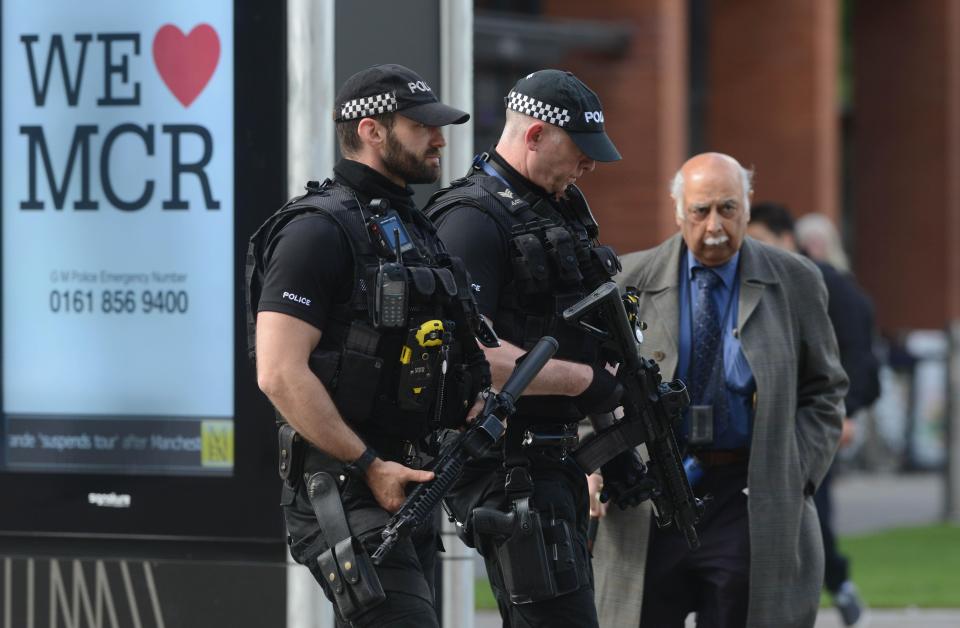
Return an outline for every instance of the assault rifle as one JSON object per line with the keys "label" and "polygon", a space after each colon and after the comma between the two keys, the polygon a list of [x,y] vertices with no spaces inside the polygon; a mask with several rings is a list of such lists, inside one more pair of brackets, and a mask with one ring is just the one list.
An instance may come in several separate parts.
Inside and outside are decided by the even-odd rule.
{"label": "assault rifle", "polygon": [[[623,403],[624,416],[584,439],[571,456],[589,474],[620,453],[645,442],[649,458],[646,468],[657,485],[651,498],[656,509],[657,523],[662,527],[674,522],[685,536],[688,546],[695,548],[699,546],[695,524],[703,510],[702,502],[693,494],[682,465],[682,461],[672,428],[690,401],[683,381],[663,382],[658,364],[640,355],[638,343],[642,341],[643,324],[638,319],[637,300],[630,290],[622,298],[615,282],[606,282],[580,301],[564,311],[563,318],[603,341],[605,349],[615,355],[619,365],[617,376],[624,388]],[[598,320],[603,329],[587,321]],[[597,313],[597,318],[587,316]]]}
{"label": "assault rifle", "polygon": [[436,476],[431,482],[419,484],[387,523],[382,533],[382,542],[371,557],[374,564],[379,565],[399,540],[407,536],[418,526],[427,521],[460,475],[467,461],[481,456],[502,437],[505,430],[504,422],[515,410],[515,401],[557,350],[558,344],[554,338],[544,335],[529,352],[522,357],[500,392],[487,398],[482,414],[476,418],[468,429],[456,438],[453,442],[435,461],[431,468]]}

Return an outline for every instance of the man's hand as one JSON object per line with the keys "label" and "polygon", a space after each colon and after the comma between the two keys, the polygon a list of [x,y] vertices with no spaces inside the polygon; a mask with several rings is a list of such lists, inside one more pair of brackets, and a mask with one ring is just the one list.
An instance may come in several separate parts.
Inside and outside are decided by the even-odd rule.
{"label": "man's hand", "polygon": [[483,396],[478,396],[475,402],[468,412],[464,422],[467,424],[472,424],[476,417],[480,415],[484,407],[486,400]]}
{"label": "man's hand", "polygon": [[378,458],[368,467],[366,476],[368,485],[377,503],[389,513],[395,513],[402,505],[406,497],[405,487],[408,482],[426,482],[434,479],[434,473],[430,471],[412,469],[396,462],[382,460]]}
{"label": "man's hand", "polygon": [[593,518],[601,518],[605,516],[607,511],[607,504],[600,501],[600,495],[603,489],[603,476],[599,473],[595,472],[587,476],[588,489],[589,495],[589,515]]}
{"label": "man's hand", "polygon": [[857,428],[855,420],[849,417],[845,417],[843,422],[839,445],[841,449],[848,447],[853,441],[856,434]]}

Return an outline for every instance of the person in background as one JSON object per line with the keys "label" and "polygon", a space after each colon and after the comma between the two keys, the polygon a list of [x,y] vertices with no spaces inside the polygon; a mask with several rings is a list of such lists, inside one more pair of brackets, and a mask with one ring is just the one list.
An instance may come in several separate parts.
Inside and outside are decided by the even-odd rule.
{"label": "person in background", "polygon": [[[846,413],[840,446],[845,447],[852,443],[858,422],[857,415],[863,414],[879,395],[879,366],[874,353],[874,319],[872,303],[849,272],[849,266],[837,232],[830,220],[821,214],[807,214],[795,224],[788,207],[769,202],[755,204],[747,231],[752,237],[795,253],[803,252],[814,261],[823,275],[829,298],[828,313],[836,334],[841,362],[850,380],[849,389],[845,399]],[[864,619],[865,606],[850,576],[850,559],[839,552],[832,524],[833,501],[832,488],[832,467],[815,494],[825,552],[825,585],[846,626],[856,626]]]}

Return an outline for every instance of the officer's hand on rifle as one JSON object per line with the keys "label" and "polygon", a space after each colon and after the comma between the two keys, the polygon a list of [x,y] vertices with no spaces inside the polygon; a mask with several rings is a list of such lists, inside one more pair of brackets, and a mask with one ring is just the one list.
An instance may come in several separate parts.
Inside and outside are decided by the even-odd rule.
{"label": "officer's hand on rifle", "polygon": [[603,489],[600,494],[600,501],[605,503],[611,501],[619,506],[621,510],[639,505],[643,501],[651,497],[656,489],[656,482],[646,474],[646,468],[635,449],[630,449],[617,455],[601,467],[601,471],[603,478]]}
{"label": "officer's hand on rifle", "polygon": [[399,509],[406,498],[406,485],[410,482],[426,482],[434,479],[434,473],[430,471],[412,469],[396,462],[386,461],[378,458],[367,468],[366,479],[367,483],[378,504],[388,512],[393,513]]}
{"label": "officer's hand on rifle", "polygon": [[624,391],[623,387],[615,375],[605,368],[593,365],[593,377],[588,387],[581,393],[573,398],[573,402],[581,413],[586,415],[610,412],[620,406],[620,401]]}
{"label": "officer's hand on rifle", "polygon": [[465,426],[461,427],[461,431],[471,424],[483,411],[486,399],[484,396],[478,396],[475,402],[468,412],[465,419]]}
{"label": "officer's hand on rifle", "polygon": [[607,504],[599,501],[604,487],[602,474],[595,472],[587,476],[589,500],[589,513],[591,518],[603,518],[606,514],[607,508]]}

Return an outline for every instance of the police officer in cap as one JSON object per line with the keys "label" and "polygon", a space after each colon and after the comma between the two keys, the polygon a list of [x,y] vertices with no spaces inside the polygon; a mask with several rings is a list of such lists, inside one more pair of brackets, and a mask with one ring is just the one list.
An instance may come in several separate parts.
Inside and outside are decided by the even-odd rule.
{"label": "police officer in cap", "polygon": [[464,540],[483,554],[505,626],[597,626],[592,573],[586,545],[588,497],[585,475],[566,454],[576,443],[576,424],[588,414],[609,412],[619,405],[622,388],[605,366],[598,341],[563,321],[560,313],[620,270],[614,250],[597,242],[598,227],[575,181],[601,162],[619,161],[620,155],[605,132],[602,106],[596,94],[569,72],[542,69],[519,80],[506,98],[506,122],[497,147],[477,157],[469,174],[435,195],[426,210],[450,251],[463,259],[469,270],[480,312],[493,324],[503,346],[485,350],[495,385],[502,384],[517,358],[546,333],[559,340],[559,351],[527,389],[508,425],[503,447],[496,455],[470,464],[447,503],[462,525]]}
{"label": "police officer in cap", "polygon": [[255,356],[259,386],[275,406],[280,420],[280,474],[284,481],[282,502],[292,557],[309,568],[335,606],[340,623],[356,626],[436,626],[433,578],[438,537],[436,529],[425,525],[395,547],[382,564],[374,568],[367,554],[379,544],[381,527],[403,502],[408,483],[429,481],[434,474],[421,469],[436,447],[432,436],[439,427],[461,427],[483,388],[489,387],[489,368],[471,330],[478,319],[464,268],[444,251],[432,224],[416,209],[410,184],[435,182],[440,174],[441,126],[464,123],[470,115],[441,103],[420,76],[401,65],[378,65],[351,76],[335,96],[335,121],[342,158],[335,166],[333,180],[308,183],[306,194],[291,200],[262,226],[252,239],[248,259],[249,316],[255,317]]}

